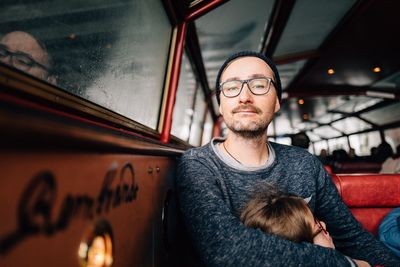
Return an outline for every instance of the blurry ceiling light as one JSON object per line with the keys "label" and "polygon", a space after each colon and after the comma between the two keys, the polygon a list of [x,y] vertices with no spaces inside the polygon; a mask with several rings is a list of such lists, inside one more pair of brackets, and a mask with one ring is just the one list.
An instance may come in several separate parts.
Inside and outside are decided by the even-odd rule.
{"label": "blurry ceiling light", "polygon": [[379,67],[374,67],[373,70],[373,72],[377,73],[381,72],[381,68]]}
{"label": "blurry ceiling light", "polygon": [[334,69],[330,68],[330,70],[329,68],[327,72],[329,75],[333,75],[335,73]]}
{"label": "blurry ceiling light", "polygon": [[69,39],[73,40],[77,38],[75,37],[77,37],[75,33],[72,33],[69,35]]}
{"label": "blurry ceiling light", "polygon": [[298,104],[302,105],[306,102],[302,99],[299,99],[298,102]]}

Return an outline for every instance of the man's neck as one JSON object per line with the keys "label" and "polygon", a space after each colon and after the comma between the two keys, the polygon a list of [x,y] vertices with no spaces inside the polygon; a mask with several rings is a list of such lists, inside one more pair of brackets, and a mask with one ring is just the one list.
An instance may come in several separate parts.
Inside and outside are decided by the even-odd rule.
{"label": "man's neck", "polygon": [[230,132],[225,142],[223,149],[229,156],[234,158],[237,161],[246,166],[253,166],[251,167],[261,166],[267,162],[269,154],[267,143],[267,134],[256,138],[244,138],[234,133]]}

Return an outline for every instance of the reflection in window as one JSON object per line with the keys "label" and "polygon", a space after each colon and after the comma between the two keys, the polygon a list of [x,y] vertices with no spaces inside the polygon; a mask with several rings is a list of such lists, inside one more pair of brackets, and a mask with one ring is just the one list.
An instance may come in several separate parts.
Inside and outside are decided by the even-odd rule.
{"label": "reflection in window", "polygon": [[191,124],[194,112],[194,105],[196,89],[198,88],[198,84],[195,78],[190,64],[185,53],[184,52],[182,59],[180,74],[173,116],[171,134],[185,141],[189,141],[190,129]]}
{"label": "reflection in window", "polygon": [[[32,52],[11,47],[10,42],[6,42],[8,56],[13,58],[14,63],[26,63],[30,68],[27,73],[56,84],[60,87],[72,93],[94,102],[102,106],[155,129],[157,125],[159,109],[168,57],[171,33],[171,25],[161,2],[157,0],[118,0],[114,1],[100,0],[81,1],[77,0],[63,1],[59,0],[51,1],[25,1],[4,2],[0,11],[1,34],[3,38],[9,33],[18,30],[32,35],[38,42],[43,43],[48,55],[48,63]],[[30,55],[34,61],[27,63],[27,59],[19,58],[9,52],[20,51]],[[48,74],[43,74],[32,73],[31,70],[40,68],[44,71],[41,65],[48,69]],[[19,44],[27,43],[26,39],[20,39]]]}

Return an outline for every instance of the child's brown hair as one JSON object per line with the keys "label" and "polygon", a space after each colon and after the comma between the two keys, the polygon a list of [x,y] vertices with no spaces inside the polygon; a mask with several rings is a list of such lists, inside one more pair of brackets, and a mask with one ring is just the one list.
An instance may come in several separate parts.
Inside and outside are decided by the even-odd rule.
{"label": "child's brown hair", "polygon": [[258,228],[267,233],[274,234],[286,239],[296,242],[308,242],[313,243],[314,234],[313,233],[314,219],[307,203],[303,198],[293,195],[281,192],[272,187],[265,187],[250,200],[242,212],[240,219],[247,227]]}

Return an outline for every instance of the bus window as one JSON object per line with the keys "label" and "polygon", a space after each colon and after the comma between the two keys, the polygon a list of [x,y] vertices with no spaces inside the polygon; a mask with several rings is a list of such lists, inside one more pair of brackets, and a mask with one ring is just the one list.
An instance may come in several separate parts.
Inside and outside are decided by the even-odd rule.
{"label": "bus window", "polygon": [[189,142],[191,145],[198,146],[200,145],[201,141],[202,134],[204,121],[204,115],[206,111],[207,113],[206,107],[207,109],[207,103],[206,105],[204,94],[202,90],[197,90],[196,95],[195,105],[192,123],[190,129],[190,133]]}
{"label": "bus window", "polygon": [[[4,58],[2,62],[38,78],[52,83],[65,90],[154,129],[157,125],[172,31],[172,27],[162,3],[157,0],[128,0],[112,1],[102,0],[80,1],[26,1],[3,3],[0,12],[0,33],[1,37],[0,57]],[[20,33],[10,35],[16,31]]]}
{"label": "bus window", "polygon": [[213,122],[212,117],[210,112],[209,111],[206,113],[206,117],[203,130],[201,145],[204,145],[210,141],[212,137],[213,126]]}
{"label": "bus window", "polygon": [[349,151],[349,147],[347,137],[339,137],[341,138],[330,139],[328,142],[329,146],[329,150],[332,151],[340,149],[344,149],[345,151]]}
{"label": "bus window", "polygon": [[378,131],[372,131],[372,132],[357,134],[349,136],[349,140],[352,147],[353,148],[355,149],[355,153],[360,156],[367,156],[371,155],[371,149],[372,147],[376,147],[381,143],[381,139],[380,135]]}
{"label": "bus window", "polygon": [[334,129],[339,129],[346,134],[349,134],[363,131],[364,130],[371,129],[372,125],[365,122],[366,121],[361,120],[356,117],[349,117],[332,123],[332,127],[336,128]]}
{"label": "bus window", "polygon": [[194,110],[194,104],[196,91],[199,86],[199,84],[194,76],[192,68],[188,59],[185,52],[183,53],[180,74],[174,111],[173,116],[171,134],[185,141],[189,141],[190,130],[190,126],[192,121]]}

